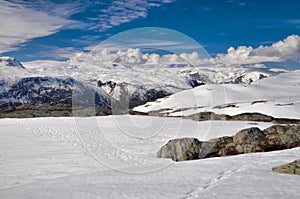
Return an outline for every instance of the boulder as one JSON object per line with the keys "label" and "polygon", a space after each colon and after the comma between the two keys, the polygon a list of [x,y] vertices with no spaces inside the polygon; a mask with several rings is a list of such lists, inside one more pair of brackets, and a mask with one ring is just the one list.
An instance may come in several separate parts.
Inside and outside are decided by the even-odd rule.
{"label": "boulder", "polygon": [[[210,152],[204,157],[215,157],[222,156],[233,155],[235,152],[235,150],[231,150],[231,149],[225,147],[233,143],[233,138],[228,136],[224,136],[226,137],[223,137],[212,139],[207,142],[212,143],[214,143],[210,145],[213,147],[209,150],[205,150]],[[202,144],[202,148],[206,145]]]}
{"label": "boulder", "polygon": [[261,138],[265,135],[264,134],[259,128],[255,127],[247,129],[245,129],[240,131],[235,135],[233,137],[233,142],[237,144],[243,145],[245,144],[249,144],[258,145],[259,143],[259,138]]}
{"label": "boulder", "polygon": [[286,164],[276,167],[273,168],[272,171],[275,172],[289,174],[293,174],[300,175],[300,159],[296,160],[296,161]]}
{"label": "boulder", "polygon": [[264,143],[265,145],[263,146],[266,151],[271,151],[285,149],[291,148],[295,147],[300,146],[300,125],[293,126],[293,125],[282,126],[278,125],[275,125],[268,128],[263,131],[266,136],[265,137],[266,142]]}
{"label": "boulder", "polygon": [[259,128],[253,127],[254,128],[250,128],[239,131],[236,135],[233,136],[233,141],[236,146],[235,148],[238,153],[238,154],[245,153],[260,152],[264,151],[261,147],[261,143],[265,142],[264,141],[265,136],[264,134]]}
{"label": "boulder", "polygon": [[288,149],[300,146],[300,125],[287,125],[285,126],[275,125],[268,128],[263,131],[255,127],[242,130],[237,133],[231,137],[224,137],[212,139],[208,141],[200,141],[195,138],[186,138],[171,140],[157,152],[157,157],[162,158],[171,158],[175,161],[180,161],[216,157],[236,155],[241,154],[248,153],[261,152],[265,152],[277,150]]}
{"label": "boulder", "polygon": [[201,148],[201,144],[202,144],[198,139],[194,138],[180,138],[182,139],[177,139],[171,140],[165,145],[157,152],[157,157],[162,158],[170,158],[175,161],[181,161],[188,160],[199,159],[199,149]]}

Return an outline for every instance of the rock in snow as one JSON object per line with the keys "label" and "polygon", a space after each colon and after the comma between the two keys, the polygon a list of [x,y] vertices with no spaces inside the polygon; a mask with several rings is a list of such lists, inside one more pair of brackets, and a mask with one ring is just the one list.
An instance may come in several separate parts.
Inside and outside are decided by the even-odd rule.
{"label": "rock in snow", "polygon": [[300,146],[300,125],[294,125],[284,126],[276,125],[268,128],[263,131],[256,127],[242,130],[238,132],[238,133],[231,137],[224,137],[208,140],[210,141],[201,142],[195,138],[186,138],[171,140],[158,151],[157,157],[162,158],[171,158],[175,161],[179,161],[199,159],[214,157],[228,156],[241,154],[248,153],[261,152],[265,152],[277,150],[288,149]]}
{"label": "rock in snow", "polygon": [[286,164],[276,167],[273,168],[272,171],[280,173],[291,174],[293,174],[300,175],[300,159],[298,159],[293,162]]}
{"label": "rock in snow", "polygon": [[177,139],[171,140],[164,146],[162,147],[158,153],[158,157],[167,158],[171,158],[175,161],[182,161],[186,160],[199,159],[199,148],[201,148],[201,144],[202,144],[198,139],[194,138],[180,138],[182,139]]}
{"label": "rock in snow", "polygon": [[0,57],[0,66],[5,66],[14,67],[23,68],[23,69],[25,68],[20,61],[19,62],[16,58],[7,56],[8,57]]}

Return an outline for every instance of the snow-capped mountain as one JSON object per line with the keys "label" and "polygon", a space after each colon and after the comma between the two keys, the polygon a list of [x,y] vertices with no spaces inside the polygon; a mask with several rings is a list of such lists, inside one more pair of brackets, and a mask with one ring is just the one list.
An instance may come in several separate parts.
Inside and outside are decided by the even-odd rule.
{"label": "snow-capped mountain", "polygon": [[[62,79],[58,78],[46,77],[26,77],[21,79],[11,80],[0,80],[0,108],[7,107],[14,107],[26,104],[29,105],[54,104],[62,104],[71,105],[79,107],[85,107],[89,105],[92,107],[94,106],[98,106],[106,109],[110,109],[111,102],[109,97],[97,90],[87,86],[71,78]],[[85,95],[88,93],[93,94],[93,96],[89,98]],[[93,99],[95,101],[90,102],[85,101]]]}
{"label": "snow-capped mountain", "polygon": [[0,67],[6,66],[11,67],[25,68],[20,61],[19,62],[16,58],[7,56],[8,57],[0,57]]}
{"label": "snow-capped mountain", "polygon": [[99,87],[115,99],[128,105],[127,108],[132,108],[146,103],[172,94],[167,88],[157,86],[157,87],[149,85],[136,85],[123,82],[122,83],[118,83],[110,81],[106,82],[102,82],[98,79],[98,87]]}
{"label": "snow-capped mountain", "polygon": [[67,78],[77,82],[82,86],[88,87],[92,87],[99,96],[105,96],[118,103],[117,109],[122,108],[118,106],[122,104],[123,109],[129,109],[181,91],[203,85],[230,83],[247,85],[258,80],[281,73],[283,71],[272,71],[266,68],[236,67],[196,67],[188,65],[184,66],[181,63],[180,67],[175,67],[172,60],[165,60],[156,64],[147,62],[139,63],[139,65],[134,64],[128,65],[125,61],[130,59],[123,59],[122,62],[116,63],[116,58],[99,61],[100,60],[83,59],[79,56],[64,62],[60,61],[40,61],[26,62],[22,64],[14,58],[4,57],[2,59],[5,66],[12,65],[18,67],[0,67],[1,93],[1,106],[25,104],[61,103],[66,103],[71,104],[72,95],[72,91],[78,89],[73,85],[68,83]]}

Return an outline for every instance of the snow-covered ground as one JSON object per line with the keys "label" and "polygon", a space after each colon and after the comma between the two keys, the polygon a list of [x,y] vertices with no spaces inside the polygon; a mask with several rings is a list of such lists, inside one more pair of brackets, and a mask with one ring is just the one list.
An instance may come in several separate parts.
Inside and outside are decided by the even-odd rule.
{"label": "snow-covered ground", "polygon": [[246,121],[232,122],[214,121],[198,122],[176,118],[167,118],[125,115],[119,116],[81,118],[47,118],[25,119],[0,119],[0,198],[159,198],[300,198],[299,190],[300,182],[298,176],[279,174],[271,171],[272,167],[298,159],[300,148],[288,150],[265,153],[248,154],[230,157],[215,158],[176,163],[166,159],[159,159],[155,156],[158,149],[170,139],[182,137],[196,137],[202,140],[206,140],[224,135],[234,135],[238,130],[249,127],[257,126],[263,129],[271,125],[270,123],[250,123]]}
{"label": "snow-covered ground", "polygon": [[154,102],[150,102],[134,109],[136,111],[143,112],[158,111],[164,113],[169,113],[170,116],[190,115],[196,113],[208,111],[214,112],[218,114],[223,114],[234,115],[249,112],[256,112],[280,118],[300,118],[300,71],[297,70],[266,78],[252,83],[253,84],[247,85],[236,84],[206,85],[200,86],[193,89],[182,91]]}

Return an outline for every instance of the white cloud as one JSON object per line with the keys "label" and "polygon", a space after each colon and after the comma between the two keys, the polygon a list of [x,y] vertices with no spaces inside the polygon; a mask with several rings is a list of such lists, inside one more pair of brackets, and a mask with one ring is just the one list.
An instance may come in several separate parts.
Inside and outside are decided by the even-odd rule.
{"label": "white cloud", "polygon": [[245,66],[249,67],[262,68],[266,67],[265,62],[283,62],[300,56],[300,36],[296,35],[292,35],[281,41],[277,42],[270,46],[260,46],[257,48],[241,46],[236,49],[232,47],[229,48],[227,54],[218,54],[213,58],[201,59],[197,52],[190,53],[172,54],[163,55],[155,54],[144,54],[138,49],[134,49],[130,48],[125,50],[121,50],[105,48],[102,48],[97,51],[93,51],[93,53],[78,53],[69,60],[72,62],[86,62],[94,64],[106,62],[116,62],[126,66],[132,66],[146,64],[160,64],[164,65],[173,64],[183,64],[195,66],[226,66],[230,67],[237,66]]}
{"label": "white cloud", "polygon": [[76,22],[67,19],[67,17],[77,10],[75,8],[71,8],[67,6],[62,10],[62,6],[58,6],[59,15],[52,15],[41,10],[37,10],[35,4],[38,2],[31,3],[20,1],[6,2],[8,1],[0,1],[0,26],[1,30],[0,35],[0,53],[16,50],[19,45],[31,39],[45,36],[53,34],[65,27],[75,26]]}
{"label": "white cloud", "polygon": [[257,48],[241,46],[236,49],[232,47],[228,48],[227,54],[218,54],[215,58],[211,58],[206,60],[202,60],[203,63],[217,65],[236,65],[255,64],[267,62],[281,62],[299,55],[300,53],[300,36],[296,35],[291,35],[285,39],[272,44],[271,46],[260,46]]}
{"label": "white cloud", "polygon": [[142,53],[140,49],[134,49],[132,48],[120,50],[104,48],[94,53],[87,53],[79,52],[81,53],[76,53],[68,60],[72,63],[87,63],[96,65],[106,63],[117,63],[121,64],[125,66],[140,66],[143,64],[153,64],[155,65],[160,64],[164,65],[175,64],[184,64],[188,65],[192,62],[199,59],[198,53],[194,53],[186,54],[188,53],[183,53],[179,55],[175,54],[171,54],[161,55],[153,53]]}
{"label": "white cloud", "polygon": [[97,29],[100,31],[105,31],[115,26],[117,26],[121,24],[126,23],[139,18],[144,18],[146,17],[148,13],[148,9],[161,6],[163,4],[170,3],[174,1],[175,0],[115,0],[110,3],[107,7],[101,10],[100,11],[99,18],[94,19],[92,20],[97,21],[92,25],[91,29]]}

